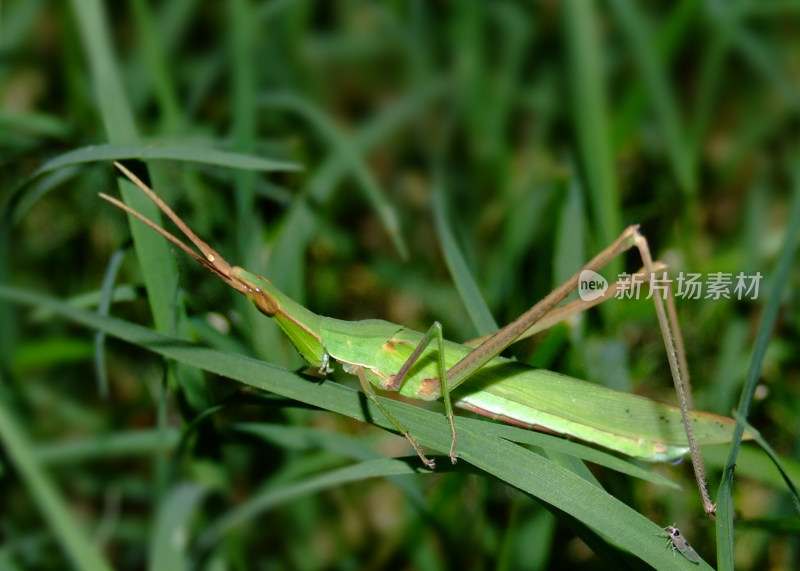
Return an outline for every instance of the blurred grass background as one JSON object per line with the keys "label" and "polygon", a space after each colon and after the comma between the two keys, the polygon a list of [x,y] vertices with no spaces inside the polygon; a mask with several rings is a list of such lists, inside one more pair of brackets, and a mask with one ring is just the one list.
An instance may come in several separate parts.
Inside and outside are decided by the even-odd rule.
{"label": "blurred grass background", "polygon": [[[68,3],[28,0],[0,3],[0,181],[3,206],[0,281],[102,310],[166,333],[297,370],[303,363],[279,332],[240,297],[145,230],[130,231],[125,218],[97,198],[97,191],[114,192],[113,158],[146,158],[151,183],[196,231],[233,262],[263,274],[316,313],[345,319],[382,318],[420,330],[439,319],[449,339],[464,341],[519,315],[615,238],[626,224],[640,223],[655,253],[676,272],[763,274],[758,300],[678,300],[698,408],[727,415],[736,406],[780,250],[789,232],[789,202],[800,183],[797,128],[800,108],[797,2],[679,2],[645,7],[633,2],[336,2],[284,1]],[[576,521],[495,479],[470,470],[333,483],[297,491],[292,485],[331,475],[357,458],[409,455],[404,439],[362,423],[283,401],[184,365],[165,368],[161,358],[133,346],[101,337],[45,312],[2,304],[0,315],[0,413],[16,420],[19,439],[0,446],[0,567],[18,569],[103,568],[313,569],[444,568],[608,568],[609,562]],[[615,302],[512,349],[519,360],[666,401],[675,400],[651,303]],[[774,468],[752,447],[739,457],[735,483],[735,562],[740,569],[788,569],[800,567],[799,516]],[[797,473],[800,385],[798,381],[798,272],[795,258],[760,375],[750,420]],[[610,493],[661,526],[676,521],[705,560],[714,563],[714,526],[702,514],[688,464],[647,468],[681,482],[683,493],[598,468],[593,474]],[[453,236],[483,301],[465,303],[442,253],[444,228]],[[709,450],[712,495],[716,491],[727,450]],[[605,272],[635,271],[641,263],[632,254]],[[225,518],[243,507],[238,525],[224,529]],[[68,507],[53,517],[40,498]]]}

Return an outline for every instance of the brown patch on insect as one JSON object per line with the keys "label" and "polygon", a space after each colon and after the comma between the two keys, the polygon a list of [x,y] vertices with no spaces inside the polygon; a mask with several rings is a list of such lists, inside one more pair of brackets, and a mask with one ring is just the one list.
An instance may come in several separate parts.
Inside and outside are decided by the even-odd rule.
{"label": "brown patch on insect", "polygon": [[388,391],[395,392],[399,390],[399,384],[396,384],[395,379],[396,381],[397,375],[395,374],[390,374],[385,377],[376,372],[376,375],[383,379],[381,385],[383,389]]}
{"label": "brown patch on insect", "polygon": [[252,288],[248,294],[251,298],[256,306],[264,313],[270,316],[276,314],[279,308],[273,296],[268,294],[259,288]]}
{"label": "brown patch on insect", "polygon": [[654,442],[653,445],[653,449],[656,455],[657,454],[668,454],[670,450],[670,449],[666,444],[659,442]]}
{"label": "brown patch on insect", "polygon": [[392,354],[397,353],[396,347],[399,345],[407,345],[408,343],[404,341],[395,339],[393,336],[386,341],[382,344],[382,349]]}
{"label": "brown patch on insect", "polygon": [[430,377],[422,379],[422,380],[417,391],[417,395],[420,399],[427,400],[434,400],[441,396],[441,384],[438,377]]}

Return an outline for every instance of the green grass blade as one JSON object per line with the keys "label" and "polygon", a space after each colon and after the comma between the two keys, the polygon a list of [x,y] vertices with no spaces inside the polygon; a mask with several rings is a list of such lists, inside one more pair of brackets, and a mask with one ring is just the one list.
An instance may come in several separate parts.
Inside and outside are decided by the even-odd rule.
{"label": "green grass blade", "polygon": [[[745,384],[742,390],[736,414],[741,419],[746,419],[753,399],[760,375],[762,362],[778,315],[783,291],[794,263],[796,263],[796,255],[800,233],[800,169],[795,174],[794,189],[786,227],[786,233],[780,255],[775,269],[763,314],[760,321]],[[717,535],[718,539],[717,552],[719,569],[734,569],[733,546],[733,528],[734,510],[732,493],[734,472],[738,453],[745,425],[737,420],[732,442],[719,493],[717,513]]]}
{"label": "green grass blade", "polygon": [[81,37],[91,71],[91,76],[99,105],[99,109],[109,141],[118,144],[133,144],[137,142],[138,136],[133,113],[128,103],[127,95],[119,75],[114,56],[113,44],[109,34],[110,28],[107,24],[108,20],[104,5],[97,0],[73,0],[72,5],[79,26]]}
{"label": "green grass blade", "polygon": [[[114,57],[104,5],[97,0],[74,0],[72,4],[91,71],[91,76],[104,126],[110,143],[120,145],[137,145],[138,133]],[[174,331],[174,317],[173,294],[177,285],[177,267],[168,247],[161,238],[149,231],[143,224],[132,220],[131,230],[137,255],[141,265],[155,323],[158,330],[164,332]],[[128,205],[153,220],[160,220],[159,210],[128,181],[120,180],[118,184],[124,200]]]}
{"label": "green grass blade", "polygon": [[[110,310],[111,305],[114,292],[114,286],[118,272],[124,258],[124,250],[117,250],[112,256],[106,270],[101,288],[101,297],[99,302],[97,312],[103,315],[108,315]],[[109,392],[109,385],[106,370],[106,364],[104,344],[105,342],[105,335],[101,332],[97,332],[94,339],[95,349],[95,373],[98,380],[98,393],[101,398],[108,398]]]}
{"label": "green grass blade", "polygon": [[151,535],[148,569],[155,571],[170,571],[188,568],[187,549],[189,545],[191,519],[200,504],[205,498],[207,492],[206,488],[193,484],[181,484],[164,497],[155,520]]}
{"label": "green grass blade", "polygon": [[[487,434],[485,422],[458,417],[459,451],[462,460],[569,514],[651,565],[662,568],[675,564],[671,555],[663,551],[663,545],[657,536],[662,528],[581,477],[545,458],[502,438]],[[108,334],[141,346],[174,360],[234,379],[253,387],[355,418],[364,419],[384,427],[391,425],[371,403],[366,402],[363,394],[336,383],[309,383],[297,375],[255,359],[202,348],[117,319],[104,317],[70,307],[54,299],[0,285],[0,296],[14,302],[46,307],[66,318],[91,328],[103,329]],[[450,446],[450,435],[446,419],[440,414],[401,402],[383,399],[383,403],[393,416],[410,429],[421,444],[444,453]]]}
{"label": "green grass blade", "polygon": [[[255,24],[255,7],[247,0],[234,0],[226,3],[226,23],[229,70],[233,103],[230,128],[236,150],[243,153],[253,153],[257,147],[259,129],[256,80],[257,74],[256,41],[259,30]],[[256,177],[253,171],[240,171],[233,173],[234,207],[233,215],[236,221],[233,230],[238,263],[244,267],[255,267],[263,257],[265,245],[259,238],[264,232],[261,220],[256,214]],[[275,325],[264,320],[256,309],[248,300],[237,297],[235,302],[246,323],[245,329],[248,333],[249,344],[262,358],[268,358],[276,352],[269,350],[276,345]],[[273,58],[276,54],[266,53],[264,57]]]}
{"label": "green grass blade", "polygon": [[294,426],[251,422],[249,423],[238,423],[230,427],[235,431],[256,436],[265,441],[288,448],[299,450],[315,449],[320,448],[360,460],[371,460],[379,457],[376,451],[370,446],[365,445],[362,439],[310,427]]}
{"label": "green grass blade", "polygon": [[0,568],[1,568],[7,571],[24,571],[23,567],[17,564],[12,553],[11,548],[7,547],[0,548]]}
{"label": "green grass blade", "polygon": [[422,472],[414,460],[381,458],[366,461],[350,466],[334,470],[299,481],[268,488],[254,495],[243,504],[233,509],[206,527],[199,540],[200,546],[210,546],[221,540],[223,536],[239,526],[245,525],[248,521],[270,509],[299,497],[326,489],[371,478],[414,475]]}
{"label": "green grass blade", "polygon": [[[605,62],[602,57],[604,51],[597,35],[595,14],[593,8],[594,3],[581,0],[566,0],[561,7],[564,21],[569,60],[569,75],[571,83],[573,114],[572,126],[577,138],[581,161],[590,198],[594,224],[601,244],[611,244],[623,227],[619,207],[619,189],[612,158],[612,140],[609,128],[609,113],[606,101],[603,73]],[[619,261],[609,265],[611,275],[618,275]]]}
{"label": "green grass blade", "polygon": [[677,103],[670,88],[665,67],[660,64],[653,35],[638,5],[630,0],[614,0],[611,4],[617,15],[623,30],[632,46],[631,52],[636,59],[638,67],[643,75],[645,85],[664,138],[664,143],[673,173],[685,197],[695,196],[697,189],[697,175],[692,169],[686,154],[687,140],[682,126]]}
{"label": "green grass blade", "polygon": [[339,153],[348,166],[365,195],[377,214],[388,234],[395,248],[402,259],[408,259],[408,250],[399,228],[399,224],[395,210],[384,196],[377,181],[362,159],[351,137],[345,135],[323,111],[297,95],[289,94],[272,94],[262,98],[261,102],[267,106],[294,112],[302,116],[312,124]]}
{"label": "green grass blade", "polygon": [[[559,215],[554,247],[552,287],[555,289],[566,281],[589,259],[586,254],[586,236],[585,209],[580,181],[579,177],[572,177],[566,183],[567,189],[562,198],[563,202]],[[567,300],[577,299],[577,294],[573,293]]]}
{"label": "green grass blade", "polygon": [[[748,478],[759,482],[766,486],[770,486],[777,489],[783,488],[785,483],[780,473],[772,469],[772,461],[756,447],[746,446],[740,447],[736,472],[736,477]],[[726,465],[730,445],[715,445],[704,448],[704,455],[709,466],[721,471]],[[800,482],[800,462],[792,458],[782,457],[781,463],[789,478],[794,482]]]}
{"label": "green grass blade", "polygon": [[449,225],[446,200],[443,183],[437,176],[433,196],[433,208],[437,234],[442,253],[457,290],[472,321],[479,335],[484,335],[497,330],[498,326],[487,305],[457,244]]}
{"label": "green grass blade", "polygon": [[738,26],[735,31],[734,44],[737,49],[757,73],[761,75],[764,82],[770,86],[770,92],[780,95],[786,104],[795,110],[800,108],[800,94],[795,83],[787,76],[782,68],[782,61],[780,49],[767,43],[764,39],[743,26]]}
{"label": "green grass blade", "polygon": [[[552,451],[557,454],[576,457],[649,482],[674,489],[679,489],[678,485],[670,480],[651,471],[646,470],[631,462],[589,446],[551,435],[508,425],[480,420],[474,420],[471,422],[484,422],[483,427],[488,434],[514,442],[536,446]],[[251,433],[285,447],[303,449],[313,446],[341,453],[355,459],[363,460],[375,458],[374,449],[365,447],[361,441],[339,434],[333,434],[309,428],[289,427],[259,423],[235,425],[235,429]]]}
{"label": "green grass blade", "polygon": [[563,438],[532,430],[524,429],[501,423],[481,421],[485,423],[482,428],[489,434],[522,444],[527,444],[550,450],[556,453],[575,457],[655,484],[677,489],[678,485],[672,481],[649,470],[644,469],[634,463],[599,449]]}
{"label": "green grass blade", "polygon": [[[162,35],[149,3],[144,0],[133,0],[131,4],[132,11],[139,35],[141,50],[148,77],[152,78],[152,83],[162,119],[163,133],[176,133],[180,127],[181,119],[181,112],[173,76],[170,71],[163,44],[170,41],[176,34]],[[172,5],[179,4],[172,1]]]}
{"label": "green grass blade", "polygon": [[216,149],[210,144],[204,144],[188,142],[160,142],[145,144],[117,144],[113,143],[93,145],[67,152],[48,161],[35,172],[32,177],[71,165],[93,162],[111,162],[115,160],[137,159],[142,160],[172,160],[205,164],[245,170],[276,171],[294,171],[302,169],[300,165],[284,160],[267,158],[259,156]]}
{"label": "green grass blade", "polygon": [[[349,164],[342,156],[343,150],[337,147],[332,150],[306,183],[301,199],[294,202],[275,238],[272,255],[269,260],[266,273],[278,287],[299,302],[304,302],[304,283],[305,249],[315,230],[313,204],[325,205],[330,200],[339,183],[349,171]],[[360,156],[371,150],[423,112],[443,92],[444,84],[440,80],[423,84],[393,104],[386,107],[372,120],[354,134],[352,144],[356,153]]]}
{"label": "green grass blade", "polygon": [[[232,134],[236,149],[243,153],[252,153],[255,149],[258,123],[257,118],[254,54],[254,41],[256,30],[250,5],[245,0],[234,0],[227,3],[227,11],[233,103]],[[259,235],[259,222],[254,215],[255,181],[254,173],[246,171],[234,173],[235,193],[235,214],[237,221],[235,228],[236,243],[241,259],[241,264],[248,268],[259,258],[258,254],[261,244],[253,237]],[[258,335],[260,327],[252,321],[257,319],[256,312],[251,309],[247,313],[254,336]]]}
{"label": "green grass blade", "polygon": [[70,337],[51,337],[40,341],[29,341],[18,346],[13,357],[10,362],[10,369],[16,373],[28,371],[50,366],[56,366],[60,364],[84,362],[92,353],[92,343]]}
{"label": "green grass blade", "polygon": [[32,453],[34,448],[2,398],[0,400],[0,442],[8,458],[27,487],[33,499],[68,559],[75,568],[84,571],[102,571],[111,569],[90,540],[76,514],[71,513],[66,500],[58,490]]}
{"label": "green grass blade", "polygon": [[751,425],[742,417],[735,415],[737,421],[741,422],[747,431],[764,451],[777,469],[783,481],[791,496],[796,513],[800,515],[800,496],[796,486],[782,460],[765,438]]}
{"label": "green grass blade", "polygon": [[12,226],[17,226],[24,216],[37,201],[54,189],[69,182],[77,176],[80,172],[78,167],[69,167],[50,173],[34,181],[32,176],[16,186],[8,195],[8,200],[3,206],[3,218],[0,222],[6,229],[10,230]]}
{"label": "green grass blade", "polygon": [[[362,438],[356,438],[351,436],[303,426],[291,426],[261,423],[240,423],[231,427],[236,431],[255,436],[281,447],[299,450],[323,450],[340,454],[359,461],[373,460],[381,457],[377,451]],[[398,487],[402,488],[409,499],[417,506],[422,506],[426,503],[419,487],[410,484],[407,480],[390,478]]]}
{"label": "green grass blade", "polygon": [[33,111],[27,112],[0,110],[0,132],[10,133],[16,131],[22,132],[29,136],[33,137],[67,139],[71,133],[71,128],[69,122],[53,115]]}
{"label": "green grass blade", "polygon": [[[99,307],[105,295],[102,290],[96,290],[87,292],[70,298],[66,300],[67,303],[76,307],[87,308]],[[136,287],[130,284],[119,284],[110,293],[110,302],[117,303],[134,301],[139,298]],[[30,317],[32,322],[42,322],[50,319],[52,313],[45,310],[41,311],[34,311]]]}
{"label": "green grass blade", "polygon": [[170,428],[162,435],[161,430],[141,430],[111,433],[71,440],[64,442],[36,445],[34,452],[37,461],[49,464],[63,464],[83,462],[101,458],[105,459],[135,455],[152,455],[155,450],[161,447],[174,448],[178,443],[180,435],[177,429]]}
{"label": "green grass blade", "polygon": [[[656,45],[655,49],[659,65],[666,68],[671,66],[677,51],[689,41],[688,35],[696,21],[697,15],[704,7],[694,0],[682,0],[669,5],[670,12],[666,17],[660,16],[655,39]],[[641,81],[630,85],[619,107],[620,111],[616,114],[614,127],[615,135],[615,142],[619,145],[630,140],[635,134],[635,130],[641,126],[641,119],[646,103],[645,87]]]}
{"label": "green grass blade", "polygon": [[730,50],[733,36],[738,23],[738,11],[730,8],[728,4],[720,4],[717,16],[704,43],[704,50],[701,56],[695,111],[690,126],[691,140],[690,145],[690,157],[693,162],[700,161],[703,150],[703,146],[709,135],[709,130],[716,108],[717,96],[724,74],[724,66]]}

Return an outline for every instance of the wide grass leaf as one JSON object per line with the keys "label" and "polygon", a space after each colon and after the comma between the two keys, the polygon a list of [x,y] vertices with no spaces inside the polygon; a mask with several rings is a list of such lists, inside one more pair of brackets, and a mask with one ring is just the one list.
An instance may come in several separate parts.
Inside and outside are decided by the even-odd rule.
{"label": "wide grass leaf", "polygon": [[[671,568],[677,564],[671,555],[663,551],[663,546],[657,535],[662,528],[613,497],[599,487],[548,459],[507,440],[487,433],[487,422],[458,417],[459,451],[462,460],[537,498],[556,509],[565,512],[602,535],[608,541],[628,551],[657,568]],[[275,393],[288,398],[386,427],[390,424],[361,393],[333,382],[310,383],[294,373],[248,357],[203,348],[118,319],[101,316],[70,307],[55,299],[6,287],[0,287],[0,296],[19,303],[43,306],[66,318],[143,347],[168,358],[237,380],[251,387]],[[450,448],[450,435],[446,419],[440,414],[388,399],[382,401],[391,414],[410,429],[421,444],[443,453]]]}

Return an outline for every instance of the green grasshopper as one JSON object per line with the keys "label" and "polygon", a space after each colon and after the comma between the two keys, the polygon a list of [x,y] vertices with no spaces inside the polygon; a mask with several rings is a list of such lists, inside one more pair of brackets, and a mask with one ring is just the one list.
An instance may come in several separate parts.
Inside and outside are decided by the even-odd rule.
{"label": "green grasshopper", "polygon": [[[512,342],[590,305],[580,301],[558,306],[578,286],[579,272],[507,326],[469,346],[444,340],[440,323],[436,323],[424,334],[383,320],[346,321],[317,315],[280,292],[268,279],[232,265],[202,240],[148,187],[120,163],[114,163],[171,220],[200,253],[158,225],[116,199],[101,193],[101,197],[147,224],[253,302],[262,313],[274,319],[304,359],[323,374],[330,372],[332,362],[339,362],[345,371],[358,377],[366,395],[409,442],[426,466],[434,468],[434,460],[428,458],[410,432],[390,415],[378,399],[372,386],[414,399],[431,400],[443,398],[452,433],[451,460],[455,463],[457,435],[453,418],[453,405],[505,422],[574,437],[637,458],[653,461],[673,461],[691,450],[706,510],[713,514],[713,505],[707,497],[704,474],[698,471],[696,445],[729,442],[735,421],[707,412],[689,411],[690,398],[686,392],[685,361],[678,356],[684,351],[677,330],[673,299],[668,295],[669,317],[665,312],[663,298],[653,294],[682,408],[676,407],[547,371],[535,369],[499,356]],[[646,268],[636,276],[652,276],[660,266],[652,261],[647,244],[635,225],[630,227],[580,270],[597,271],[617,255],[634,246],[640,250]],[[471,388],[460,388],[451,399],[450,393],[471,378]],[[625,285],[615,284],[608,294]]]}

